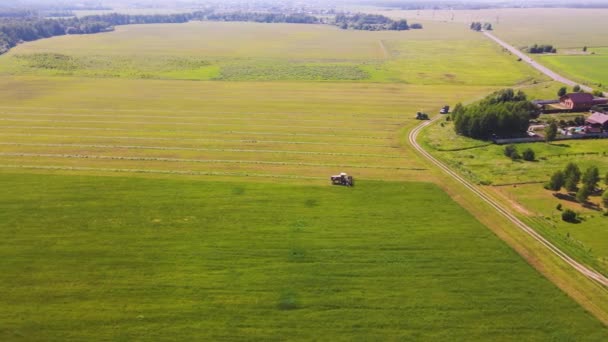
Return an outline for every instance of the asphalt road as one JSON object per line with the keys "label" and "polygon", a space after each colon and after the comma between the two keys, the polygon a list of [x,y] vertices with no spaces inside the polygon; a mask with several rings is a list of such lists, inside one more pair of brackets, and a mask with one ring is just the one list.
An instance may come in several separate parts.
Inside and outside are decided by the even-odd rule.
{"label": "asphalt road", "polygon": [[508,208],[502,205],[497,201],[492,198],[481,189],[464,178],[434,157],[418,144],[417,138],[421,130],[433,122],[444,117],[438,114],[432,121],[425,121],[410,132],[409,137],[409,142],[419,153],[444,172],[463,185],[480,198],[496,210],[500,214],[505,217],[510,221],[518,228],[533,238],[544,246],[550,251],[583,275],[588,278],[598,283],[608,287],[608,278],[588,267],[578,262],[569,256],[515,216],[511,212]]}
{"label": "asphalt road", "polygon": [[572,87],[579,84],[582,89],[588,92],[592,92],[594,90],[587,86],[581,85],[578,83],[564,77],[537,62],[533,59],[524,53],[511,45],[503,41],[488,31],[484,31],[483,34],[512,53],[520,58],[525,62],[549,77],[554,80]]}

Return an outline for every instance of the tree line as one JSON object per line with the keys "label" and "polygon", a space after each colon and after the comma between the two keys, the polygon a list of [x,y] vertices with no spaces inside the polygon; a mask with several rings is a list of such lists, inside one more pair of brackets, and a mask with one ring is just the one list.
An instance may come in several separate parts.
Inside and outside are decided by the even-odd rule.
{"label": "tree line", "polygon": [[523,136],[528,131],[530,119],[538,115],[537,109],[531,102],[527,100],[527,96],[521,91],[516,92],[512,89],[506,89],[496,92],[488,96],[478,103],[467,106],[460,104],[456,105],[451,115],[454,122],[455,131],[459,134],[476,139],[480,139],[487,140],[493,138],[503,138]]}
{"label": "tree line", "polygon": [[[68,34],[91,34],[113,30],[114,26],[136,24],[183,23],[194,20],[242,22],[313,24],[326,23],[326,21],[311,15],[299,13],[287,14],[235,12],[218,13],[208,10],[177,14],[131,15],[117,13],[87,16],[80,18],[76,17],[51,19],[38,17],[29,12],[6,13],[8,16],[0,17],[0,54],[4,53],[19,43]],[[411,28],[422,28],[421,24],[408,25],[406,20],[395,21],[387,17],[379,15],[355,14],[356,15],[337,14],[334,24],[343,29],[370,30],[407,30]]]}
{"label": "tree line", "polygon": [[535,44],[527,48],[528,53],[535,54],[552,53],[556,53],[557,49],[552,45],[541,45]]}
{"label": "tree line", "polygon": [[406,19],[394,20],[383,15],[365,14],[359,13],[351,15],[343,14],[338,14],[335,19],[334,24],[342,29],[366,30],[371,31],[391,30],[398,31],[413,29],[421,29],[424,27],[420,24],[415,24],[409,25]]}

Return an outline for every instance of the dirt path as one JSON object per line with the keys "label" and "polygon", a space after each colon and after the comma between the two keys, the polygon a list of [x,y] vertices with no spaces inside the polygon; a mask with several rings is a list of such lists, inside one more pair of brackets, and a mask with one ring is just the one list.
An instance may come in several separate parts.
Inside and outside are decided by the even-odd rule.
{"label": "dirt path", "polygon": [[418,126],[410,132],[408,139],[413,148],[418,151],[421,155],[455,180],[460,183],[493,208],[501,215],[505,217],[519,229],[527,234],[546,247],[549,251],[557,256],[573,268],[586,277],[604,286],[608,287],[608,278],[588,267],[578,262],[550,242],[532,228],[527,225],[510,212],[510,210],[492,198],[484,191],[464,178],[427,152],[423,147],[418,144],[417,137],[422,130],[434,121],[442,118],[442,116],[436,116],[432,121],[427,121]]}
{"label": "dirt path", "polygon": [[581,85],[578,83],[566,78],[537,62],[526,54],[500,39],[491,33],[484,30],[483,34],[501,46],[520,58],[525,62],[534,68],[556,81],[567,85],[572,87],[576,85],[580,85],[582,89],[588,92],[592,92],[594,90],[587,86]]}

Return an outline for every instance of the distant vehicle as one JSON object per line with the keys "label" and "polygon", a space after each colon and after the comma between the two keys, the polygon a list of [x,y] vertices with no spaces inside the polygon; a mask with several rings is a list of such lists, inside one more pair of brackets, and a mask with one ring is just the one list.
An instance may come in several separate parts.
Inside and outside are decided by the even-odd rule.
{"label": "distant vehicle", "polygon": [[423,112],[417,112],[416,117],[417,120],[429,120],[429,118],[428,114],[427,114]]}
{"label": "distant vehicle", "polygon": [[337,185],[344,186],[353,187],[354,185],[354,178],[346,173],[341,173],[338,175],[331,176],[331,181],[333,185]]}
{"label": "distant vehicle", "polygon": [[450,107],[451,106],[447,105],[443,107],[442,108],[439,113],[442,114],[449,114],[450,112]]}

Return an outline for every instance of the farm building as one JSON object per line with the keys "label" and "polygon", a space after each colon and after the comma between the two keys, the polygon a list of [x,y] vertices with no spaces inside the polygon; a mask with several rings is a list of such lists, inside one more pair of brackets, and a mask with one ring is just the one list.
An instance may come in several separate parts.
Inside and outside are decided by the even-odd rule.
{"label": "farm building", "polygon": [[608,131],[608,115],[601,113],[597,112],[592,114],[589,118],[586,119],[585,123],[587,127],[586,130],[591,133],[600,133],[603,131]]}
{"label": "farm building", "polygon": [[590,110],[593,106],[600,105],[608,103],[608,99],[604,98],[595,98],[592,94],[584,93],[573,93],[562,96],[560,99],[561,106],[568,110],[575,111],[586,111]]}

